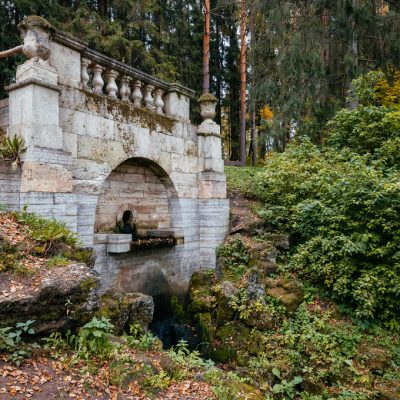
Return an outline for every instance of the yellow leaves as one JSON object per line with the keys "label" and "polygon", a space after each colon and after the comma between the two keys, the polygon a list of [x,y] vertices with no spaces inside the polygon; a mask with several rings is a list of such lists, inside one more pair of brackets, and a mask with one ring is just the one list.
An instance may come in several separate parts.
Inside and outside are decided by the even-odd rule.
{"label": "yellow leaves", "polygon": [[391,72],[394,80],[391,83],[386,77],[378,79],[374,85],[374,96],[377,101],[384,106],[389,107],[393,107],[400,108],[400,71],[393,68]]}
{"label": "yellow leaves", "polygon": [[268,121],[272,119],[274,115],[273,114],[272,110],[266,105],[260,111],[260,115],[264,120]]}

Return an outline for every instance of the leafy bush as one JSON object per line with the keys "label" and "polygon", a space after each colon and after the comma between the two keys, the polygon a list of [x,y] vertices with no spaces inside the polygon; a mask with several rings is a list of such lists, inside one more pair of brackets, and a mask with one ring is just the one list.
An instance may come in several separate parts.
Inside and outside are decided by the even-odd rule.
{"label": "leafy bush", "polygon": [[360,154],[368,154],[375,158],[384,158],[388,146],[387,141],[390,140],[390,146],[395,146],[395,151],[391,151],[393,159],[387,159],[385,167],[399,167],[400,163],[400,155],[395,153],[400,149],[398,137],[400,132],[400,110],[392,109],[380,106],[369,106],[365,107],[358,107],[353,110],[344,109],[338,112],[334,118],[329,122],[328,127],[330,131],[329,140],[329,144],[338,150],[347,147]]}
{"label": "leafy bush", "polygon": [[321,150],[307,142],[299,146],[292,146],[283,154],[275,154],[267,161],[264,169],[256,174],[251,187],[252,193],[266,203],[262,215],[280,229],[288,231],[298,246],[295,250],[290,265],[300,276],[330,288],[338,299],[347,301],[354,306],[357,316],[361,318],[376,318],[386,321],[394,321],[399,317],[400,303],[400,198],[399,173],[389,173],[368,163],[368,156],[359,156],[345,149],[339,152],[328,148]]}
{"label": "leafy bush", "polygon": [[225,264],[230,274],[235,277],[241,277],[246,268],[246,266],[250,259],[246,245],[241,241],[239,236],[232,241],[221,246],[217,249],[217,253],[218,257],[223,257],[225,261]]}
{"label": "leafy bush", "polygon": [[100,320],[93,316],[93,319],[81,328],[76,336],[71,336],[70,343],[73,344],[77,352],[78,357],[82,357],[87,359],[93,356],[96,356],[100,358],[105,358],[109,357],[113,347],[109,337],[112,332],[114,327],[107,318],[103,317]]}

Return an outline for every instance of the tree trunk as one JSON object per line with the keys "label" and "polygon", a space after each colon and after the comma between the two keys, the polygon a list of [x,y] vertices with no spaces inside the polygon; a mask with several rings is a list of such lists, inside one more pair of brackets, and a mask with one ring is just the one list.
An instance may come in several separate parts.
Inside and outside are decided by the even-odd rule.
{"label": "tree trunk", "polygon": [[240,53],[240,101],[241,105],[240,120],[240,160],[242,165],[245,166],[246,162],[246,4],[245,0],[241,0],[240,15],[240,36],[241,40]]}
{"label": "tree trunk", "polygon": [[255,25],[254,21],[255,17],[255,0],[251,0],[250,17],[250,27],[251,41],[250,45],[251,49],[251,94],[252,98],[251,105],[251,146],[252,164],[254,167],[257,163],[257,141],[256,118],[256,109],[255,92],[256,88],[255,71]]}
{"label": "tree trunk", "polygon": [[209,93],[210,85],[210,75],[209,71],[210,53],[210,0],[204,0],[204,25],[203,48],[203,93]]}

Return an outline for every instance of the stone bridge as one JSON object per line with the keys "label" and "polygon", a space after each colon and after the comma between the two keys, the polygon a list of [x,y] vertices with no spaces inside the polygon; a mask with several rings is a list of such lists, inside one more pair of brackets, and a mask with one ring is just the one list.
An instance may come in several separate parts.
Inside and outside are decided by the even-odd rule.
{"label": "stone bridge", "polygon": [[[20,25],[24,40],[23,51],[28,60],[17,67],[16,82],[7,87],[9,98],[0,101],[0,124],[9,136],[18,135],[24,139],[27,150],[23,155],[21,167],[15,171],[4,163],[0,164],[0,203],[17,210],[27,204],[30,211],[64,221],[86,246],[94,246],[97,256],[95,267],[103,278],[103,289],[116,285],[127,291],[141,291],[150,295],[184,291],[193,272],[201,268],[215,267],[215,248],[223,241],[228,230],[229,208],[221,149],[220,128],[213,120],[216,101],[209,95],[199,99],[204,122],[198,127],[190,122],[190,104],[195,92],[177,84],[167,83],[90,49],[87,44],[54,29],[40,17],[27,17]],[[175,246],[149,249],[137,246],[133,249],[129,237],[112,233],[125,210],[132,211],[141,233],[173,238]]]}

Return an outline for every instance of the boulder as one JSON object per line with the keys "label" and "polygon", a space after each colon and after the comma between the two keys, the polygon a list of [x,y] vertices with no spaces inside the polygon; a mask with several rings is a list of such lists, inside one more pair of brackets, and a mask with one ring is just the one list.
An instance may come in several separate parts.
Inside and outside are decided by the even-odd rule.
{"label": "boulder", "polygon": [[207,312],[211,310],[215,307],[215,302],[216,298],[212,292],[211,288],[214,277],[214,270],[201,270],[194,273],[191,278],[189,286],[189,310],[192,314],[197,313]]}
{"label": "boulder", "polygon": [[100,299],[100,307],[96,314],[97,316],[109,318],[114,327],[115,334],[121,334],[128,325],[137,323],[142,327],[144,331],[147,331],[149,325],[152,321],[154,312],[154,303],[152,297],[141,293],[125,293],[121,290],[116,288],[111,288],[102,295]]}
{"label": "boulder", "polygon": [[128,305],[128,324],[139,323],[146,332],[148,328],[153,319],[154,311],[154,302],[151,296],[140,293],[126,293],[126,301]]}
{"label": "boulder", "polygon": [[45,277],[41,279],[36,289],[28,288],[23,292],[0,294],[0,327],[13,326],[17,323],[29,320],[34,320],[33,328],[35,332],[40,334],[82,325],[90,321],[99,306],[97,290],[100,286],[101,280],[97,273],[84,264],[72,263],[67,266],[52,269],[47,272]]}
{"label": "boulder", "polygon": [[265,305],[265,290],[263,280],[263,273],[257,268],[253,268],[249,271],[247,285],[246,291],[247,289],[247,296],[248,300],[253,301],[257,301],[255,300],[261,301]]}
{"label": "boulder", "polygon": [[129,315],[129,306],[124,294],[120,289],[112,288],[101,295],[100,300],[100,305],[99,309],[96,314],[99,317],[104,317],[109,319],[114,326],[114,333],[118,335],[122,333],[128,321]]}
{"label": "boulder", "polygon": [[278,269],[278,265],[275,262],[271,261],[265,260],[260,262],[260,266],[266,276],[271,274],[275,274],[276,273]]}
{"label": "boulder", "polygon": [[280,301],[286,308],[290,312],[294,312],[303,301],[304,297],[303,291],[301,286],[298,282],[294,280],[274,279],[268,279],[266,283],[267,285],[267,289],[266,294]]}
{"label": "boulder", "polygon": [[277,258],[279,254],[279,252],[274,246],[270,247],[261,254],[263,254],[263,258],[265,261],[269,261],[275,263],[277,262]]}
{"label": "boulder", "polygon": [[230,281],[222,281],[219,285],[219,289],[216,295],[217,305],[217,323],[220,324],[225,321],[233,320],[236,311],[232,308],[231,303],[234,298],[238,292],[238,288]]}

